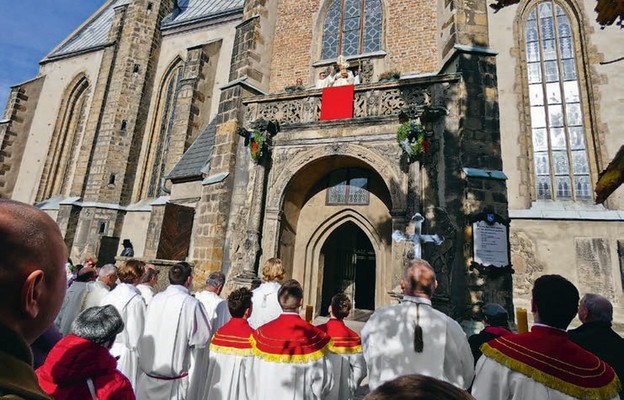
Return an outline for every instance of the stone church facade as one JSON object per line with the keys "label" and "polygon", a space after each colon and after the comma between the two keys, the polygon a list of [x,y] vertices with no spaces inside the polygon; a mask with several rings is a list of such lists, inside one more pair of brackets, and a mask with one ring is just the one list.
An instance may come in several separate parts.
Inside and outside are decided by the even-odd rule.
{"label": "stone church facade", "polygon": [[[443,244],[423,243],[423,256],[431,262],[439,276],[435,305],[461,320],[474,321],[483,302],[527,305],[531,283],[542,273],[561,273],[577,283],[582,292],[602,292],[614,302],[621,320],[624,241],[624,197],[619,190],[602,206],[594,206],[592,190],[598,172],[605,168],[621,143],[623,64],[600,64],[619,57],[613,43],[622,32],[600,31],[593,22],[591,1],[525,1],[493,14],[486,1],[340,0],[263,1],[259,0],[107,0],[95,14],[43,59],[38,77],[14,87],[0,127],[0,196],[36,204],[57,220],[73,259],[96,257],[102,262],[114,260],[125,238],[133,243],[135,256],[165,267],[180,259],[194,262],[198,287],[210,271],[223,270],[235,284],[249,284],[262,261],[275,255],[283,259],[289,276],[301,281],[316,314],[324,314],[331,294],[342,289],[352,296],[358,310],[368,311],[392,301],[401,277],[407,242],[392,241],[393,231],[406,231],[415,212],[424,215],[423,233],[443,235]],[[472,269],[470,218],[486,209],[510,220],[511,263],[516,273]],[[362,79],[354,88],[353,118],[321,121],[322,90],[315,88],[316,78],[335,64],[338,55],[344,55]],[[421,122],[432,144],[428,152],[416,160],[408,158],[395,139],[401,113]],[[255,163],[240,133],[262,120],[279,122],[281,130],[269,139],[268,156]],[[400,70],[401,79],[379,82],[381,74]],[[300,79],[305,90],[284,91]]]}

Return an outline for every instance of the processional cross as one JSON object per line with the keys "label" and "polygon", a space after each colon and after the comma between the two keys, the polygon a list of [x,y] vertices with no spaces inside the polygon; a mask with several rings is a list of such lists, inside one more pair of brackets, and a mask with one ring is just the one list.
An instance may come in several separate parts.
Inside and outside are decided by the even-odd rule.
{"label": "processional cross", "polygon": [[[437,234],[433,235],[428,235],[422,234],[422,225],[424,218],[420,213],[416,213],[411,219],[404,233],[398,230],[395,230],[392,235],[392,239],[397,243],[405,240],[411,243],[413,252],[410,260],[416,259],[420,259],[422,255],[422,243],[433,243],[438,246],[442,244],[445,239]],[[406,252],[405,258],[409,258],[409,252]]]}

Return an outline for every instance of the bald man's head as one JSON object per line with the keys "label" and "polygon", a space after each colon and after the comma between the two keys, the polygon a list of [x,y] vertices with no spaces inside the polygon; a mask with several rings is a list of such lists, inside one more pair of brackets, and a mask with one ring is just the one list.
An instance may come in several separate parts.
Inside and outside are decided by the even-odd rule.
{"label": "bald man's head", "polygon": [[407,266],[405,270],[404,277],[401,282],[401,287],[405,295],[430,298],[432,297],[434,291],[437,287],[437,282],[435,272],[429,263],[424,260],[412,260]]}
{"label": "bald man's head", "polygon": [[0,199],[0,289],[3,294],[3,300],[0,304],[0,322],[19,333],[29,342],[33,341],[52,323],[60,308],[64,295],[66,286],[64,268],[67,258],[67,251],[58,226],[48,215],[32,206],[10,200]]}

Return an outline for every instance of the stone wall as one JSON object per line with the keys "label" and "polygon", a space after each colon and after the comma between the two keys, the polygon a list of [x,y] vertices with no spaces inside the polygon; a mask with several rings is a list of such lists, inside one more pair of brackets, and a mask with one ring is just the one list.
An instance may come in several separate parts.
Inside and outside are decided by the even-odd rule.
{"label": "stone wall", "polygon": [[[309,67],[320,59],[323,24],[326,11],[332,1],[308,0],[296,2],[280,1],[277,10],[277,17],[272,58],[270,93],[281,92],[285,86],[294,84],[297,78],[303,78],[305,86],[313,86],[316,78]],[[384,16],[383,21],[382,50],[386,52],[384,70],[376,71],[376,76],[385,70],[395,69],[401,71],[402,74],[435,72],[439,67],[437,45],[437,25],[431,22],[436,20],[436,6],[435,2],[416,0],[395,0],[382,3]]]}
{"label": "stone wall", "polygon": [[0,198],[11,198],[16,183],[23,154],[25,150],[34,114],[39,102],[39,98],[45,78],[40,77],[12,88],[0,126]]}

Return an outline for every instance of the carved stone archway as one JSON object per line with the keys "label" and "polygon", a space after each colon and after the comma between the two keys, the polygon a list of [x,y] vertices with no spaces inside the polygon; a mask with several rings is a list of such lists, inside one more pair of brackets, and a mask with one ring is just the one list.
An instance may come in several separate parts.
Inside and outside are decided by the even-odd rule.
{"label": "carved stone archway", "polygon": [[364,162],[381,177],[390,195],[391,206],[389,211],[393,216],[405,214],[407,202],[408,176],[400,170],[400,150],[395,146],[397,150],[385,155],[375,148],[353,143],[340,143],[311,146],[309,149],[301,150],[292,155],[285,149],[278,147],[274,150],[274,162],[269,177],[265,216],[264,221],[262,239],[263,258],[278,253],[279,236],[283,205],[288,185],[294,180],[297,175],[314,163],[331,156],[345,156]]}
{"label": "carved stone archway", "polygon": [[301,281],[304,288],[304,295],[307,303],[315,305],[317,311],[321,302],[322,289],[323,263],[321,259],[321,251],[323,246],[334,231],[346,223],[351,222],[362,230],[371,243],[376,256],[375,275],[376,284],[375,293],[375,307],[379,306],[388,302],[386,292],[391,283],[392,277],[388,267],[391,258],[387,256],[391,248],[390,243],[384,243],[383,236],[373,224],[364,216],[355,210],[351,209],[343,209],[321,223],[307,242],[303,264],[293,270],[293,277]]}

